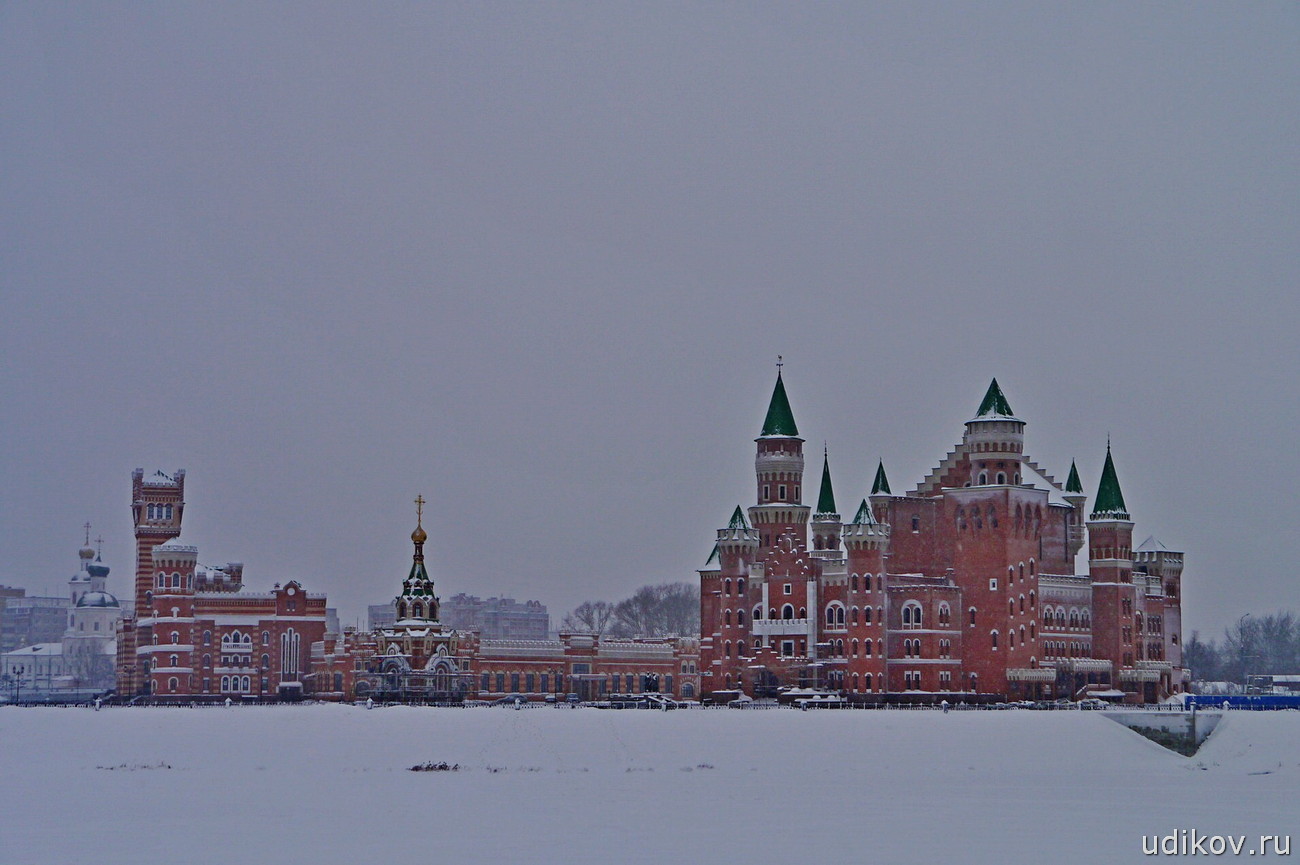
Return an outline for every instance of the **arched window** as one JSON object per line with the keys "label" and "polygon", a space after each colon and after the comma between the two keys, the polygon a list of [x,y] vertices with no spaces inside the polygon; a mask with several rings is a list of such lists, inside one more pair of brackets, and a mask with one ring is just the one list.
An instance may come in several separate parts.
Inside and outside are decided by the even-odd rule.
{"label": "arched window", "polygon": [[903,627],[921,628],[923,624],[922,607],[917,601],[909,601],[904,605],[903,612]]}
{"label": "arched window", "polygon": [[1032,589],[1029,594],[1029,605],[1031,609],[1036,608],[1036,594]]}
{"label": "arched window", "polygon": [[230,690],[229,680],[230,682],[229,676],[223,676],[221,679],[221,691],[225,692]]}
{"label": "arched window", "polygon": [[790,604],[785,604],[782,609],[782,620],[792,620],[794,617],[794,607]]}
{"label": "arched window", "polygon": [[738,626],[742,626],[745,624],[744,619],[745,614],[743,609],[738,609],[736,612],[736,620]]}
{"label": "arched window", "polygon": [[169,666],[174,668],[179,666],[179,660],[178,655],[172,653],[169,657]]}
{"label": "arched window", "polygon": [[[997,485],[1006,485],[1006,476],[1005,472],[998,472],[996,475],[996,481]],[[992,522],[992,517],[989,521]]]}
{"label": "arched window", "polygon": [[858,639],[852,640],[850,645],[851,649],[851,654],[854,658],[858,656],[859,644]]}
{"label": "arched window", "polygon": [[857,574],[853,574],[851,577],[851,590],[856,593],[859,589],[859,580]]}
{"label": "arched window", "polygon": [[798,619],[807,619],[807,613],[806,608],[800,606],[799,611]]}
{"label": "arched window", "polygon": [[1015,633],[1014,629],[1010,629],[1008,636],[1008,645],[1009,649],[1015,649]]}
{"label": "arched window", "polygon": [[731,626],[731,612],[729,609],[724,611],[724,626]]}
{"label": "arched window", "polygon": [[836,616],[836,625],[842,628],[845,624],[845,611],[843,606],[837,606],[835,614]]}
{"label": "arched window", "polygon": [[743,578],[739,578],[736,583],[737,593],[738,594],[743,596],[745,592],[746,586],[745,580]]}
{"label": "arched window", "polygon": [[729,578],[724,581],[724,595],[731,595],[732,586],[732,582],[730,578]]}
{"label": "arched window", "polygon": [[762,610],[761,606],[756,606],[753,611],[753,620],[757,621],[762,619]]}
{"label": "arched window", "polygon": [[976,623],[976,616],[977,612],[976,607],[973,606],[968,609],[969,617],[969,622],[970,626],[974,626]]}
{"label": "arched window", "polygon": [[768,618],[773,620],[777,619],[777,612],[775,607],[769,608],[769,613]]}
{"label": "arched window", "polygon": [[264,653],[261,657],[261,670],[264,672],[269,671],[270,667],[270,658],[269,654]]}
{"label": "arched window", "polygon": [[826,609],[826,626],[829,628],[834,626],[835,622],[835,610],[834,605],[828,605]]}
{"label": "arched window", "polygon": [[868,639],[863,642],[863,654],[866,658],[872,656],[873,650],[873,640]]}
{"label": "arched window", "polygon": [[912,531],[915,533],[919,533],[920,529],[920,519],[918,515],[913,515],[911,518]]}
{"label": "arched window", "polygon": [[211,667],[211,654],[204,654],[202,657],[202,667],[207,668]]}
{"label": "arched window", "polygon": [[860,613],[859,608],[855,606],[852,608],[850,616],[850,621],[852,625],[858,625],[860,618]]}
{"label": "arched window", "polygon": [[981,471],[978,476],[977,485],[987,485],[987,472]]}
{"label": "arched window", "polygon": [[863,607],[863,622],[868,625],[872,623],[872,607]]}
{"label": "arched window", "polygon": [[210,646],[212,642],[212,632],[209,630],[205,630],[202,637],[203,645]]}
{"label": "arched window", "polygon": [[724,657],[729,658],[731,657],[732,647],[731,641],[726,641],[724,645]]}
{"label": "arched window", "polygon": [[175,631],[171,631],[170,636],[171,644],[178,645],[180,641],[180,637],[179,632]]}
{"label": "arched window", "polygon": [[1023,614],[1026,609],[1026,599],[1023,594],[1019,596],[1019,611]]}
{"label": "arched window", "polygon": [[1009,599],[1008,616],[1014,616],[1016,611],[1015,607],[1015,603],[1014,599]]}
{"label": "arched window", "polygon": [[1031,558],[1029,561],[1029,571],[1030,575],[1036,574],[1036,567],[1034,559]]}
{"label": "arched window", "polygon": [[991,648],[995,650],[998,648],[998,640],[999,634],[997,630],[993,630],[991,633]]}

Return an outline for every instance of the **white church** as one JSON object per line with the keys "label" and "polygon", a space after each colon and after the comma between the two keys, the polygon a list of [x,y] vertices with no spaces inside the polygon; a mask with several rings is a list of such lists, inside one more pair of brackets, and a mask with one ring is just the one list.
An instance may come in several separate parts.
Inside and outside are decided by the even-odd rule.
{"label": "white church", "polygon": [[70,605],[67,626],[61,642],[37,643],[0,655],[0,699],[86,694],[105,691],[114,687],[116,654],[115,628],[122,611],[118,598],[105,590],[109,567],[103,564],[88,538],[79,552],[80,568],[69,580]]}

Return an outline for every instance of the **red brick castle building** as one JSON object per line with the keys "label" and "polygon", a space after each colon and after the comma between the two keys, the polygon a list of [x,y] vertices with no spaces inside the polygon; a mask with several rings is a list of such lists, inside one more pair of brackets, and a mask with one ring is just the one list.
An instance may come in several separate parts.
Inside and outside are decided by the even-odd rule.
{"label": "red brick castle building", "polygon": [[[824,457],[816,510],[804,504],[804,453],[780,371],[760,435],[756,440],[756,503],[746,512],[738,506],[701,572],[701,663],[704,691],[741,689],[752,695],[769,694],[784,686],[831,688],[864,700],[898,699],[897,695],[996,694],[1016,699],[1097,696],[1129,702],[1154,702],[1185,689],[1189,677],[1181,662],[1181,555],[1151,538],[1137,548],[1109,446],[1092,511],[1073,463],[1063,486],[1024,452],[1025,422],[1015,416],[995,379],[959,443],[915,489],[904,495],[893,494],[881,463],[869,494],[846,524],[836,508],[828,458]],[[1075,574],[1075,560],[1087,540],[1089,572]]]}
{"label": "red brick castle building", "polygon": [[266,593],[242,592],[243,565],[235,561],[216,568],[199,565],[197,548],[179,541],[184,511],[185,470],[168,475],[160,471],[147,478],[141,468],[132,473],[132,510],[136,547],[134,610],[119,622],[117,636],[118,694],[147,695],[160,699],[295,698],[304,694],[312,644],[324,640],[326,625],[325,597],[308,593],[293,580]]}

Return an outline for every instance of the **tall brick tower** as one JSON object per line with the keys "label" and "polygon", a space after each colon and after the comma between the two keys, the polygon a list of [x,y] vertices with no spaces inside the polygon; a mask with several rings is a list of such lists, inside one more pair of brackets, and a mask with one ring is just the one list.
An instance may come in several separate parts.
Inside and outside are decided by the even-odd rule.
{"label": "tall brick tower", "polygon": [[1104,465],[1093,510],[1088,521],[1089,571],[1092,583],[1092,636],[1094,657],[1110,660],[1117,679],[1124,680],[1135,665],[1134,637],[1133,628],[1136,595],[1132,577],[1132,522],[1121,491],[1108,442]]}
{"label": "tall brick tower", "polygon": [[150,594],[154,579],[152,551],[155,546],[178,536],[181,531],[184,503],[185,469],[178,470],[172,477],[158,471],[146,479],[142,468],[136,468],[132,475],[132,510],[136,548],[135,589],[135,609],[137,618],[146,617],[151,606]]}
{"label": "tall brick tower", "polygon": [[760,552],[778,549],[788,553],[794,547],[801,555],[806,548],[809,508],[801,503],[804,463],[802,443],[790,406],[780,370],[760,435],[755,441],[757,446],[755,458],[757,505],[750,508],[750,520],[760,539]]}
{"label": "tall brick tower", "polygon": [[[854,647],[847,661],[847,672],[851,681],[859,681],[864,692],[883,691],[887,689],[887,661],[885,604],[886,558],[891,526],[877,522],[865,498],[851,523],[842,527],[842,536],[847,556],[846,568],[849,575],[845,602],[854,611],[847,624],[849,643]],[[883,478],[883,468],[878,474],[878,479]]]}

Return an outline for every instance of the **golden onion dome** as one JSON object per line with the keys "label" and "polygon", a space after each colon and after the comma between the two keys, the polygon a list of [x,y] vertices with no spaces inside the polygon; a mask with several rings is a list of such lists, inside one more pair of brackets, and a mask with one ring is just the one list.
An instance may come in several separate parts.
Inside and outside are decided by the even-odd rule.
{"label": "golden onion dome", "polygon": [[422,529],[424,528],[418,526],[417,529],[412,532],[411,537],[412,541],[419,544],[423,544],[427,539],[427,533]]}

